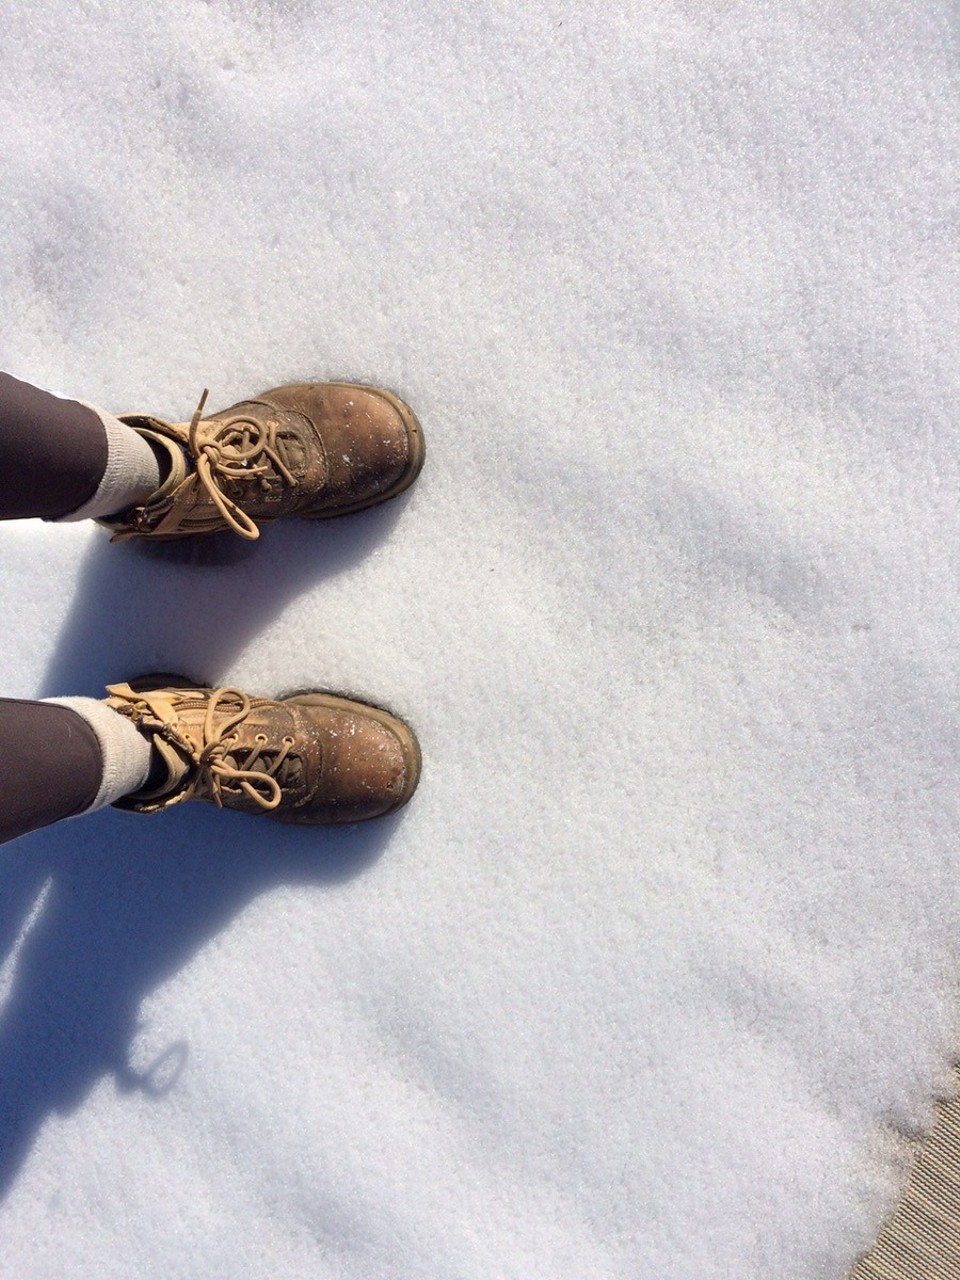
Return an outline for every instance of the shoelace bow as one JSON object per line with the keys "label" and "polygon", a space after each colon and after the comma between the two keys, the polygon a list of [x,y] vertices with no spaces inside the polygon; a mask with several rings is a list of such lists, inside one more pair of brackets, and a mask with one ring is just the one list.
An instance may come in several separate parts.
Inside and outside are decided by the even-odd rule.
{"label": "shoelace bow", "polygon": [[[276,808],[282,801],[282,788],[276,777],[294,745],[294,737],[284,736],[271,762],[265,767],[252,767],[265,756],[264,749],[270,739],[263,733],[256,734],[253,747],[249,748],[244,759],[238,762],[233,747],[239,737],[230,732],[244,720],[251,708],[250,697],[241,691],[226,686],[211,693],[202,727],[200,744],[195,743],[189,734],[180,735],[188,748],[197,771],[189,784],[185,798],[189,799],[203,783],[207,785],[217,806],[223,807],[222,791],[241,791],[267,811]],[[230,710],[220,708],[220,703],[237,699],[237,706]],[[219,726],[215,722],[218,712],[225,716]]]}
{"label": "shoelace bow", "polygon": [[270,422],[264,424],[240,415],[217,422],[215,428],[201,441],[199,437],[200,422],[208,393],[206,388],[191,419],[188,436],[189,451],[194,460],[200,482],[226,522],[239,536],[255,541],[259,536],[259,529],[250,516],[221,490],[220,481],[258,481],[264,490],[271,488],[267,475],[272,465],[288,484],[295,485],[296,479],[282,459],[276,423]]}

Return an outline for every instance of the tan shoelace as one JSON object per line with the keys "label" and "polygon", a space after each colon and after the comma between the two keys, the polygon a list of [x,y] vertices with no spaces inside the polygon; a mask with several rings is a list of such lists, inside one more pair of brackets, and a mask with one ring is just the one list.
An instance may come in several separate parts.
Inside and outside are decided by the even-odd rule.
{"label": "tan shoelace", "polygon": [[208,393],[205,388],[190,423],[188,438],[189,451],[195,463],[198,478],[225,521],[239,536],[255,541],[259,536],[259,529],[250,516],[221,490],[220,481],[258,481],[264,490],[270,490],[268,474],[272,465],[288,484],[295,486],[296,480],[282,458],[276,423],[263,424],[241,415],[217,421],[209,433],[200,439],[201,417]]}
{"label": "tan shoelace", "polygon": [[[210,790],[214,803],[223,808],[223,791],[241,791],[267,811],[274,809],[282,802],[282,789],[276,777],[294,744],[294,737],[284,736],[269,765],[263,759],[268,736],[258,732],[243,761],[237,761],[231,746],[238,740],[238,735],[230,732],[250,713],[251,705],[249,696],[236,689],[226,687],[211,692],[201,732],[203,737],[198,745],[188,733],[181,734],[189,750],[197,772],[188,784],[185,799],[189,799],[202,785]],[[221,709],[219,703],[238,699],[236,709]],[[219,725],[215,723],[218,712],[225,717]]]}

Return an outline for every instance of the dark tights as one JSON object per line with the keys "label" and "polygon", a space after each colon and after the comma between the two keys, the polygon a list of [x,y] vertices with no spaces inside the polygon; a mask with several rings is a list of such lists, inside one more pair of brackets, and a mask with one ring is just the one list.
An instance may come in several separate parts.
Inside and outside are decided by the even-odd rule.
{"label": "dark tights", "polygon": [[83,718],[69,708],[41,702],[0,699],[0,843],[13,839],[27,832],[84,811],[93,801],[99,789],[103,770],[101,749],[95,733]]}
{"label": "dark tights", "polygon": [[[107,444],[103,427],[94,411],[74,401],[62,399],[0,372],[0,520],[35,517],[54,518],[75,511],[95,494],[107,464]],[[96,798],[102,775],[102,756],[98,740],[87,722],[67,707],[0,698],[0,843],[83,810]]]}
{"label": "dark tights", "polygon": [[107,443],[103,426],[94,411],[74,401],[62,399],[0,372],[0,477],[0,520],[31,517],[54,518],[74,512],[95,494],[107,464]]}

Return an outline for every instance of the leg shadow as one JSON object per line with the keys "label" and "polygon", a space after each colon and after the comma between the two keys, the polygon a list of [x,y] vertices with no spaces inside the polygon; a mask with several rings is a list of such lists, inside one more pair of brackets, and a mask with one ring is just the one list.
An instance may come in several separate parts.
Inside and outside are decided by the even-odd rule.
{"label": "leg shadow", "polygon": [[[111,1073],[120,1088],[156,1096],[172,1086],[187,1059],[187,1044],[172,1045],[146,1072],[133,1070],[129,1060],[141,1002],[261,892],[283,885],[326,886],[359,874],[380,855],[403,816],[343,828],[301,829],[193,804],[150,819],[110,810],[35,832],[7,847],[0,859],[0,1198],[8,1191],[47,1116],[76,1109],[98,1078]],[[402,499],[362,515],[323,523],[291,522],[268,530],[256,545],[218,536],[166,544],[95,544],[88,555],[58,649],[45,678],[43,696],[65,693],[103,696],[103,684],[151,670],[175,670],[216,684],[235,655],[295,597],[323,579],[346,571],[387,535],[405,503]]]}
{"label": "leg shadow", "polygon": [[257,543],[246,542],[232,534],[218,534],[166,543],[95,543],[88,554],[57,652],[46,675],[41,696],[77,695],[102,696],[104,684],[155,670],[176,671],[216,685],[233,658],[292,601],[319,582],[346,572],[388,536],[408,499],[404,496],[369,512],[323,522],[289,521],[267,528]]}
{"label": "leg shadow", "polygon": [[188,1044],[173,1044],[145,1071],[134,1070],[129,1059],[142,1001],[263,891],[282,885],[324,886],[341,882],[362,872],[379,857],[401,817],[339,829],[299,829],[197,806],[151,818],[108,811],[30,834],[10,847],[13,856],[2,873],[2,898],[17,902],[27,921],[0,971],[9,994],[0,1014],[0,1198],[8,1191],[47,1116],[74,1111],[101,1076],[112,1074],[119,1088],[158,1096],[173,1086],[187,1059]]}

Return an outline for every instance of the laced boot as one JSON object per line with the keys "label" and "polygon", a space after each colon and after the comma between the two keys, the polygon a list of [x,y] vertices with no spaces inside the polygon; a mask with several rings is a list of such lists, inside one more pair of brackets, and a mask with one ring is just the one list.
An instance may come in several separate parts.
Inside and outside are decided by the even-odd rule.
{"label": "laced boot", "polygon": [[190,423],[172,423],[147,414],[118,415],[158,451],[167,474],[160,487],[141,504],[99,521],[113,532],[112,542],[140,538],[169,539],[228,529],[251,541],[259,537],[259,526],[285,516],[318,519],[357,511],[399,495],[416,479],[424,459],[423,437],[416,416],[404,402],[386,390],[344,383],[300,383],[277,388],[204,418],[205,390]]}
{"label": "laced boot", "polygon": [[115,802],[116,807],[143,813],[155,812],[189,800],[206,800],[223,807],[297,824],[351,823],[391,813],[406,803],[416,789],[420,766],[419,746],[407,724],[377,708],[324,693],[308,693],[277,701],[253,696],[232,688],[214,689],[161,682],[167,676],[108,686],[106,704],[129,719],[153,741],[155,765],[143,789]]}

